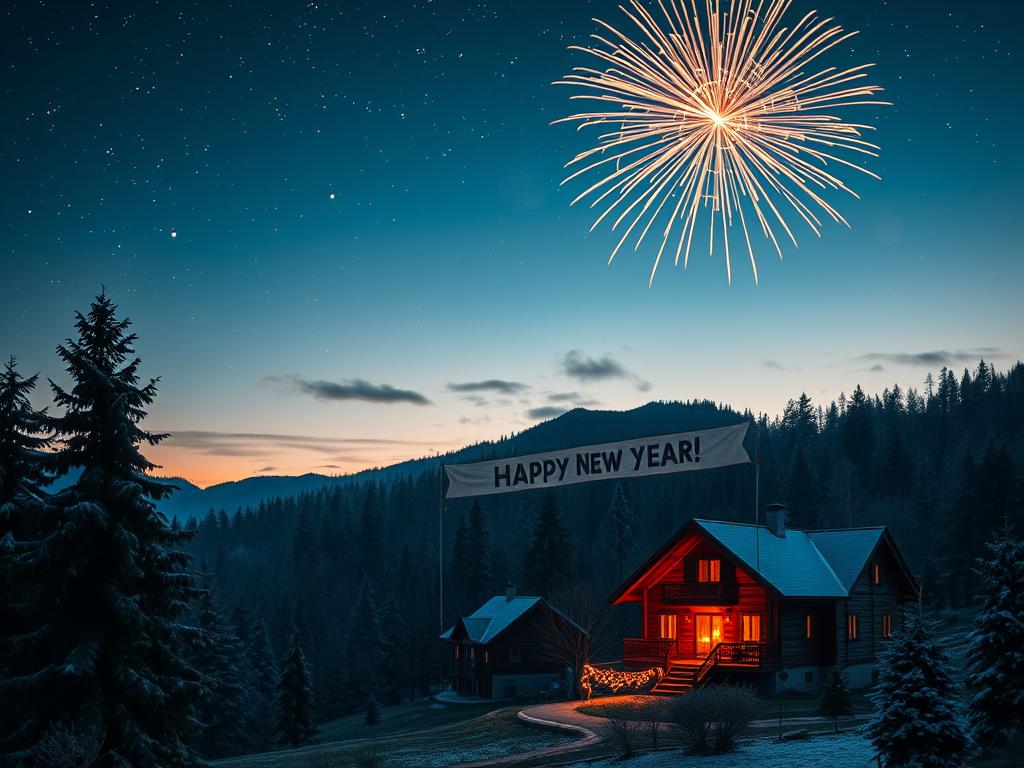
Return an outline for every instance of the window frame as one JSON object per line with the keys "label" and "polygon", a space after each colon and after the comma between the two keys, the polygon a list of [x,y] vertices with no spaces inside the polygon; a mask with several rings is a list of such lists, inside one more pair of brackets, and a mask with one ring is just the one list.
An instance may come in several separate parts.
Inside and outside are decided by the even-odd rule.
{"label": "window frame", "polygon": [[814,627],[813,614],[809,613],[805,615],[804,630],[805,636],[805,640],[814,640]]}
{"label": "window frame", "polygon": [[[746,613],[741,615],[741,642],[750,643],[759,643],[762,641],[761,622],[761,614],[757,613]],[[756,629],[756,637],[750,637],[754,634],[753,629]]]}
{"label": "window frame", "polygon": [[[659,639],[673,641],[678,640],[678,615],[673,612],[663,612],[658,614],[659,618]],[[671,634],[666,634],[666,628],[671,629]]]}
{"label": "window frame", "polygon": [[883,639],[891,639],[894,632],[894,628],[893,615],[889,613],[884,613],[881,618],[881,635]]}
{"label": "window frame", "polygon": [[697,583],[706,584],[714,584],[721,583],[721,558],[697,558]]}
{"label": "window frame", "polygon": [[859,614],[852,612],[847,612],[847,641],[855,641],[860,638],[859,631]]}
{"label": "window frame", "polygon": [[871,578],[870,582],[872,586],[880,586],[882,582],[882,578],[881,563],[876,560],[871,563]]}

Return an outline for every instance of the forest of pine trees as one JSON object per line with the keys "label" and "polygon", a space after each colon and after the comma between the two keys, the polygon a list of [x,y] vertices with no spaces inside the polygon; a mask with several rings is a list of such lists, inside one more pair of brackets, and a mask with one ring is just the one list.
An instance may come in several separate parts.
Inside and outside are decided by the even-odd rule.
{"label": "forest of pine trees", "polygon": [[[443,547],[446,615],[439,617],[438,476],[433,470],[363,479],[238,510],[210,510],[203,519],[167,522],[155,506],[171,489],[155,479],[141,450],[163,438],[140,427],[156,392],[156,381],[140,382],[130,326],[102,293],[76,323],[77,337],[57,347],[73,386],[52,388],[57,414],[33,410],[30,399],[38,379],[21,377],[13,360],[0,373],[0,742],[14,764],[32,764],[32,750],[51,726],[101,733],[101,749],[112,765],[121,755],[131,764],[192,765],[196,753],[209,758],[309,741],[318,723],[345,713],[364,712],[373,720],[380,706],[426,695],[444,674],[441,629],[514,582],[521,593],[554,595],[568,586],[602,597],[691,516],[746,521],[752,518],[755,494],[750,466],[446,502]],[[872,397],[859,388],[824,405],[801,393],[777,419],[736,413],[703,402],[683,405],[754,423],[761,469],[760,502],[788,502],[793,528],[889,524],[933,606],[971,604],[984,578],[974,567],[996,530],[1019,531],[1024,449],[1024,364],[1000,372],[983,362],[959,375],[945,369],[905,392],[899,385]],[[79,467],[83,472],[71,485],[50,495],[49,480]],[[608,624],[609,632],[632,633],[636,617],[627,612]]]}

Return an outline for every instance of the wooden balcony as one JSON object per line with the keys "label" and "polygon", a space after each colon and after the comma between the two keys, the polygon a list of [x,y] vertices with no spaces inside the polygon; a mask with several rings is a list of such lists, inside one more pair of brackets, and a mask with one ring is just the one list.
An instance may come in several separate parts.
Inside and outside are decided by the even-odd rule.
{"label": "wooden balcony", "polygon": [[738,585],[734,582],[715,582],[711,583],[674,583],[662,584],[662,600],[665,605],[713,605],[717,606],[734,605],[738,604]]}
{"label": "wooden balcony", "polygon": [[626,638],[623,642],[623,662],[629,665],[650,666],[657,666],[667,670],[670,657],[674,651],[676,641],[672,640],[633,638]]}

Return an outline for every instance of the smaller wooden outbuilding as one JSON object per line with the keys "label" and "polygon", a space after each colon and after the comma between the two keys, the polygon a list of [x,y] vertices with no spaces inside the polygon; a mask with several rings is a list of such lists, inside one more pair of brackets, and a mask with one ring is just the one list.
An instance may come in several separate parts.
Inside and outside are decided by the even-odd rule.
{"label": "smaller wooden outbuilding", "polygon": [[504,700],[536,696],[544,692],[556,695],[571,689],[573,672],[544,646],[543,639],[555,617],[563,631],[586,633],[560,611],[543,598],[534,596],[517,596],[514,586],[508,585],[506,594],[493,597],[471,615],[459,618],[454,625],[439,637],[450,646],[452,690],[457,694],[495,700]]}

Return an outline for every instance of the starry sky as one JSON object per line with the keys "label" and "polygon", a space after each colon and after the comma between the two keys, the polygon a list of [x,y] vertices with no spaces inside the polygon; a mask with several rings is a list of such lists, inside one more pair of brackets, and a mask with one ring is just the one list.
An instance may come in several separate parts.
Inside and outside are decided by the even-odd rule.
{"label": "starry sky", "polygon": [[571,113],[568,90],[551,84],[582,60],[567,48],[597,30],[592,17],[621,21],[615,0],[344,2],[13,2],[0,10],[3,108],[0,112],[0,353],[17,355],[24,372],[63,379],[53,350],[102,284],[136,325],[144,374],[162,378],[148,426],[176,434],[150,454],[166,471],[203,485],[260,473],[348,472],[520,430],[571,407],[630,408],[653,399],[706,398],[775,415],[801,390],[824,402],[860,383],[870,392],[892,384],[919,386],[929,369],[975,365],[981,355],[1003,368],[1024,354],[1021,161],[1022,65],[1015,43],[1024,11],[1012,2],[794,0],[793,14],[816,9],[861,32],[833,54],[838,66],[870,61],[892,107],[863,107],[856,117],[877,125],[882,156],[870,166],[883,180],[855,179],[861,201],[839,200],[852,229],[827,225],[820,240],[804,229],[781,261],[762,250],[758,287],[741,261],[729,286],[722,259],[696,253],[687,270],[662,267],[651,289],[646,282],[656,247],[606,260],[616,239],[605,227],[589,234],[592,212],[568,204],[580,189],[559,186],[565,164],[589,139],[551,121]]}

